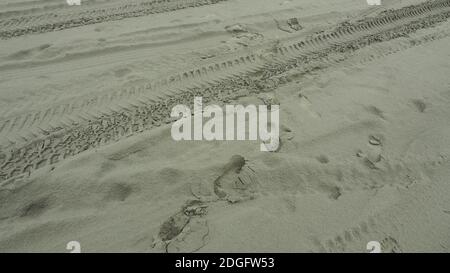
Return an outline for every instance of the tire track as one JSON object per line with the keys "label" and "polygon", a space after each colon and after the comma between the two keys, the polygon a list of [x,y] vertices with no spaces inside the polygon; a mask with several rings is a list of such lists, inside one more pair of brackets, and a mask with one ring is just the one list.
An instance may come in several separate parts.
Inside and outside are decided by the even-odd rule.
{"label": "tire track", "polygon": [[[217,62],[194,69],[178,73],[167,78],[140,86],[132,86],[110,93],[104,94],[75,102],[48,108],[40,111],[28,112],[22,115],[7,117],[0,122],[0,135],[15,133],[24,133],[20,131],[21,129],[32,130],[37,126],[44,127],[53,122],[57,128],[61,120],[68,118],[73,121],[83,121],[85,118],[73,116],[73,111],[83,112],[104,106],[112,108],[105,113],[109,113],[115,109],[126,108],[141,101],[151,99],[147,93],[155,93],[154,90],[158,90],[158,96],[153,96],[152,99],[156,100],[159,96],[163,96],[174,92],[174,90],[189,87],[195,88],[207,83],[211,84],[227,77],[246,72],[261,66],[262,57],[254,54],[244,54],[224,61]],[[96,113],[90,113],[95,117]],[[123,100],[127,100],[124,104]],[[112,104],[116,101],[116,105]]]}
{"label": "tire track", "polygon": [[[259,93],[272,90],[288,80],[282,75],[291,70],[306,72],[317,68],[317,64],[326,65],[323,61],[329,59],[330,54],[341,53],[350,53],[370,45],[403,37],[420,29],[434,26],[450,17],[450,0],[440,0],[386,12],[380,16],[353,23],[346,23],[327,33],[319,35],[308,40],[294,41],[276,49],[276,53],[271,56],[249,54],[220,64],[194,69],[160,81],[120,91],[114,95],[125,99],[133,97],[127,104],[121,104],[107,113],[100,113],[93,115],[80,116],[80,121],[71,121],[66,127],[55,126],[48,130],[44,130],[39,134],[33,133],[23,141],[1,149],[0,180],[2,187],[14,182],[17,177],[26,176],[34,170],[59,161],[100,145],[171,122],[170,113],[172,106],[179,104],[191,104],[194,96],[202,96],[206,104],[212,100],[227,102],[242,94]],[[19,126],[21,118],[17,117],[6,121],[0,127],[3,131]],[[250,66],[235,73],[217,74],[221,67],[226,68],[240,69],[244,63]],[[37,123],[41,115],[45,118],[52,116],[52,110],[47,110],[33,116]],[[160,96],[154,97],[148,95],[149,90],[163,90]],[[53,110],[54,114],[65,110]],[[21,124],[28,124],[23,119]],[[84,105],[90,104],[84,101]]]}
{"label": "tire track", "polygon": [[152,14],[163,13],[183,9],[214,4],[228,0],[155,0],[143,2],[124,4],[115,6],[101,7],[87,10],[82,7],[74,9],[64,9],[58,12],[50,12],[37,15],[25,15],[17,17],[5,19],[0,21],[0,39],[8,39],[34,33],[42,33],[61,30],[93,24],[111,21],[115,21],[128,18],[146,16]]}
{"label": "tire track", "polygon": [[[19,117],[15,116],[6,117],[0,122],[0,135],[4,132],[22,135],[25,142],[30,137],[34,137],[36,133],[30,134],[29,132],[34,130],[36,126],[40,127],[39,131],[54,131],[66,127],[71,124],[86,121],[89,117],[72,115],[75,110],[80,113],[87,112],[94,117],[100,114],[108,114],[122,108],[128,108],[150,99],[148,94],[158,90],[159,96],[152,96],[151,100],[157,100],[166,95],[180,92],[180,89],[198,88],[205,84],[213,84],[218,81],[246,72],[247,73],[261,69],[266,61],[262,55],[246,54],[239,56],[235,56],[231,59],[223,59],[225,61],[208,64],[201,67],[174,75],[156,82],[150,82],[142,86],[133,86],[122,89],[115,92],[91,97],[87,99],[53,107],[40,111],[28,112]],[[281,65],[285,63],[294,61],[299,55],[304,56],[325,49],[331,45],[337,47],[352,40],[356,37],[361,37],[368,34],[355,27],[346,28],[344,24],[335,30],[308,40],[278,48],[278,54],[273,61]],[[100,108],[107,105],[111,109],[101,113],[91,110],[95,108]],[[375,20],[373,25],[377,31],[382,31],[381,26]],[[336,63],[337,60],[325,59],[326,64]],[[379,21],[385,24],[391,22],[381,17]],[[411,15],[403,11],[403,16],[407,17]],[[21,132],[20,129],[25,127],[28,132]],[[371,31],[362,27],[366,31]],[[30,117],[33,121],[29,122]]]}
{"label": "tire track", "polygon": [[336,253],[349,252],[356,252],[360,253],[365,251],[364,246],[373,238],[374,234],[379,238],[383,238],[380,242],[382,253],[399,253],[403,252],[402,248],[397,239],[389,233],[381,232],[378,230],[379,220],[377,216],[369,216],[367,221],[362,221],[358,224],[345,230],[331,238],[322,241],[316,238],[313,238],[313,243],[318,252]]}
{"label": "tire track", "polygon": [[[0,6],[11,7],[16,7],[17,9],[0,12],[0,18],[7,18],[17,16],[23,16],[30,15],[45,11],[61,9],[69,9],[78,8],[82,8],[80,7],[70,7],[65,1],[57,0],[48,1],[44,0],[45,1],[35,1],[16,3],[0,4]],[[88,1],[83,1],[82,7],[104,4],[107,3],[107,0],[92,0]]]}

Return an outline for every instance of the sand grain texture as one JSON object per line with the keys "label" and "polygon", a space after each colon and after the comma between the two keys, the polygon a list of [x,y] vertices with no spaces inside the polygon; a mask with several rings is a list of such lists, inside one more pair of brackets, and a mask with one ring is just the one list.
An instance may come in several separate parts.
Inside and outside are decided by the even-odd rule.
{"label": "sand grain texture", "polygon": [[[365,252],[368,241],[380,241],[383,252],[448,252],[450,248],[450,123],[450,49],[450,1],[387,1],[376,7],[369,7],[364,0],[327,1],[323,0],[176,0],[154,1],[84,0],[81,6],[70,7],[62,0],[0,1],[0,252],[67,252],[66,243],[78,240],[85,252]],[[195,96],[202,96],[205,104],[280,104],[280,148],[275,152],[260,152],[258,141],[174,141],[170,135],[172,106],[180,103],[191,105]]]}

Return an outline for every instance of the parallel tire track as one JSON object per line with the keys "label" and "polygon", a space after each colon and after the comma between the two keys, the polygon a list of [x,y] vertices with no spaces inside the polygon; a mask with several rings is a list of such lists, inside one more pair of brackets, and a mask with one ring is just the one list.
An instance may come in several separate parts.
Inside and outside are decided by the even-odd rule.
{"label": "parallel tire track", "polygon": [[[114,92],[100,95],[77,101],[56,106],[41,110],[29,112],[22,115],[17,115],[9,117],[5,116],[0,122],[0,135],[8,139],[8,134],[19,134],[26,140],[26,135],[37,129],[42,131],[43,128],[48,128],[51,124],[57,128],[67,125],[66,123],[80,122],[87,118],[82,116],[76,116],[76,113],[90,112],[90,115],[96,116],[95,110],[102,106],[107,106],[111,108],[107,113],[138,103],[141,101],[150,99],[148,93],[156,93],[150,91],[157,90],[158,96],[150,97],[155,100],[162,96],[169,95],[177,89],[182,89],[188,87],[194,88],[206,83],[213,83],[235,74],[238,75],[261,67],[263,60],[261,56],[253,54],[246,54],[239,56],[234,56],[233,58],[213,63],[194,69],[185,71],[157,81],[148,83],[144,85],[128,87]],[[28,132],[22,132],[24,127]],[[64,121],[65,118],[70,119],[70,121]]]}
{"label": "parallel tire track", "polygon": [[[22,115],[4,116],[0,121],[0,134],[6,141],[15,142],[19,141],[25,142],[39,135],[58,131],[71,124],[75,124],[102,114],[109,114],[122,108],[128,108],[135,104],[151,99],[156,100],[174,92],[178,93],[182,89],[196,88],[202,85],[212,83],[241,74],[262,69],[266,61],[262,55],[250,54],[236,56],[223,61],[205,65],[195,69],[179,73],[158,81],[139,86],[133,86],[105,94],[95,96],[69,103],[59,105],[38,111],[29,111]],[[289,45],[278,48],[278,59],[272,60],[281,64],[294,61],[299,55],[299,51],[303,51],[299,56],[322,50],[331,45],[336,47],[374,31],[382,31],[385,27],[389,28],[393,17],[397,23],[402,23],[421,13],[433,12],[425,7],[409,7],[401,10],[401,17],[396,19],[390,14],[377,19],[370,19],[353,26],[343,25],[330,32],[305,41],[295,42]],[[106,105],[111,109],[105,112],[100,112],[96,110]],[[158,96],[148,97],[153,90],[157,90]],[[76,113],[88,113],[83,116]]]}
{"label": "parallel tire track", "polygon": [[[243,68],[236,74],[227,74],[223,76],[217,76],[216,72],[220,71],[221,65],[213,65],[207,66],[164,79],[158,82],[123,91],[119,96],[130,97],[132,102],[116,109],[111,109],[110,113],[100,113],[96,116],[83,117],[84,121],[75,121],[63,128],[55,128],[54,132],[49,131],[43,132],[42,136],[26,140],[26,144],[19,144],[0,150],[0,187],[6,187],[20,177],[26,176],[34,170],[59,161],[105,143],[167,123],[171,123],[170,112],[173,105],[180,104],[191,105],[193,97],[201,95],[206,103],[212,100],[226,102],[241,95],[242,89],[254,94],[271,90],[286,81],[282,74],[294,69],[298,71],[307,71],[315,68],[317,63],[324,65],[342,60],[330,58],[331,54],[348,53],[370,45],[403,37],[420,29],[431,27],[450,18],[450,0],[438,0],[384,13],[377,17],[353,23],[342,24],[335,29],[307,40],[293,41],[277,48],[272,57],[250,54],[223,63],[223,69],[231,67]],[[9,126],[26,126],[27,121],[16,118],[0,125],[1,129]],[[158,98],[147,98],[146,92],[153,89],[166,91]],[[47,116],[51,115],[51,110],[39,115]],[[193,85],[186,84],[190,78]]]}
{"label": "parallel tire track", "polygon": [[63,9],[63,13],[50,12],[34,15],[26,15],[0,20],[0,39],[8,39],[34,33],[42,33],[67,29],[87,25],[111,21],[121,20],[128,18],[146,16],[152,14],[168,12],[183,9],[219,3],[228,0],[154,0],[145,2],[124,4],[117,6],[109,6],[96,8],[92,8],[88,10],[82,9]]}

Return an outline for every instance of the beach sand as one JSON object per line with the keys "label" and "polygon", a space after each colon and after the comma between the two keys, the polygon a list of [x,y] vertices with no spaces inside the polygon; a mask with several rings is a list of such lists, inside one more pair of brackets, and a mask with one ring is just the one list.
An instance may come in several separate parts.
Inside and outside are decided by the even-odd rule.
{"label": "beach sand", "polygon": [[[368,6],[364,0],[302,0],[294,1],[262,0],[188,1],[173,0],[157,3],[150,1],[84,0],[80,6],[69,6],[62,0],[42,0],[26,1],[0,0],[0,252],[68,252],[66,246],[69,241],[79,241],[82,252],[368,252],[366,246],[369,241],[379,241],[382,252],[448,252],[450,248],[450,45],[450,1],[382,1],[382,6]],[[274,152],[260,152],[260,141],[174,141],[171,135],[172,119],[168,116],[174,104],[191,103],[194,95],[206,98],[204,104],[280,104],[280,148]],[[427,12],[422,7],[434,4]],[[412,12],[402,9],[410,4]]]}

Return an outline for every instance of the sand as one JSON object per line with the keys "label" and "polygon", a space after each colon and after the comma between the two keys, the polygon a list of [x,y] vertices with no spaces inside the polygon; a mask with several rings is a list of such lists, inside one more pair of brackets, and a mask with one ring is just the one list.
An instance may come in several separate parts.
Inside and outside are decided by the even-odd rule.
{"label": "sand", "polygon": [[[296,1],[260,0],[189,1],[173,0],[157,3],[152,1],[84,0],[80,6],[68,6],[63,0],[42,0],[24,1],[0,0],[0,252],[70,252],[65,248],[70,241],[79,241],[82,252],[365,252],[368,241],[379,241],[382,252],[448,252],[450,248],[450,106],[450,40],[450,1],[382,1],[382,6],[368,6],[364,0],[300,0]],[[172,120],[169,115],[173,105],[192,103],[194,96],[203,96],[204,103],[225,104],[280,104],[280,148],[275,152],[261,152],[259,141],[174,141],[171,136]]]}

